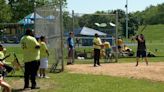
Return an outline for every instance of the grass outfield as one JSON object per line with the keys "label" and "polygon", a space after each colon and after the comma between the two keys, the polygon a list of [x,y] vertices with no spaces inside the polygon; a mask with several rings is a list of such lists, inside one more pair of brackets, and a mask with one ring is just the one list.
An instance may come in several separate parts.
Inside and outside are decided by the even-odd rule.
{"label": "grass outfield", "polygon": [[[136,79],[119,77],[115,77],[99,75],[94,75],[76,74],[71,74],[64,72],[63,73],[55,74],[50,74],[48,75],[52,78],[48,79],[37,79],[37,82],[41,85],[39,85],[41,88],[42,89],[33,91],[34,92],[163,92],[164,87],[164,83],[159,82],[155,82],[146,80],[140,80]],[[23,78],[20,79],[19,77],[15,78],[14,77],[10,78],[10,77],[6,79],[13,87],[13,92],[19,92],[18,90],[23,87],[22,82],[23,84]],[[17,85],[14,84],[16,83]]]}
{"label": "grass outfield", "polygon": [[[33,91],[34,92],[163,92],[164,87],[164,83],[162,82],[157,82],[148,80],[119,77],[114,77],[102,75],[95,75],[75,74],[71,74],[66,71],[64,72],[56,74],[50,73],[49,72],[50,79],[37,79],[37,80],[41,87],[41,88],[42,89]],[[164,62],[164,43],[163,32],[164,26],[162,25],[158,25],[154,26],[149,26],[142,32],[144,33],[147,40],[147,49],[151,51],[157,55],[157,57],[147,58],[151,62]],[[23,87],[23,78],[21,77],[7,77],[6,80],[7,80],[9,84],[11,84],[13,88],[13,92],[22,92],[18,90]],[[18,47],[7,47],[7,53],[10,53],[15,52],[20,62],[23,64],[22,59],[23,61],[22,54],[22,50]],[[133,58],[121,58],[119,59],[119,63],[135,62],[136,61],[135,57],[131,57]],[[76,63],[81,64],[89,63],[93,63],[93,59],[87,59],[83,60],[76,60],[75,64]],[[23,72],[21,71],[17,71],[14,76],[23,76]],[[14,58],[12,54],[6,61],[10,63],[11,62],[12,62]],[[131,47],[134,51],[136,50],[136,46],[131,46]],[[92,50],[91,49],[85,48],[88,51]],[[49,60],[51,65],[53,60]],[[154,49],[158,49],[157,53]],[[66,52],[65,50],[65,56],[63,57],[66,57]],[[82,48],[79,50],[83,50],[84,48]]]}
{"label": "grass outfield", "polygon": [[[162,42],[163,44],[164,40],[164,36],[163,38],[164,30],[163,32],[164,27],[164,24],[160,24],[158,25],[148,25],[142,33],[144,34],[148,42],[155,43],[155,42],[160,43]],[[139,30],[143,28],[142,25]],[[140,31],[139,33],[141,33]]]}
{"label": "grass outfield", "polygon": [[[148,80],[140,79],[127,78],[119,77],[115,77],[100,75],[94,75],[76,74],[72,74],[65,72],[57,74],[55,74],[49,73],[50,79],[37,79],[38,83],[40,84],[41,88],[40,90],[35,90],[34,92],[77,92],[163,92],[164,87],[164,83],[162,82],[156,82]],[[13,88],[13,92],[19,92],[18,90],[23,87],[23,78],[17,77],[7,77],[6,80],[11,84],[14,89]],[[7,53],[15,52],[17,55],[20,62],[23,60],[22,57],[22,52],[20,48],[21,47],[7,47]],[[164,60],[164,52],[160,51],[159,53],[160,53],[158,57],[149,58],[149,61],[154,62],[160,62]],[[120,60],[119,58],[119,63],[135,62],[135,58],[121,58]],[[79,63],[82,64],[87,63],[92,63],[93,61],[93,59],[88,59],[86,60],[80,60],[75,63]],[[22,77],[23,73],[21,71],[17,71],[15,75],[17,76],[21,75]],[[11,57],[7,59],[7,61],[11,61],[13,60],[13,56],[11,56]],[[164,49],[164,47],[161,45],[157,45],[162,49]],[[152,44],[151,46],[153,49],[155,45]],[[17,85],[14,84],[16,83]]]}

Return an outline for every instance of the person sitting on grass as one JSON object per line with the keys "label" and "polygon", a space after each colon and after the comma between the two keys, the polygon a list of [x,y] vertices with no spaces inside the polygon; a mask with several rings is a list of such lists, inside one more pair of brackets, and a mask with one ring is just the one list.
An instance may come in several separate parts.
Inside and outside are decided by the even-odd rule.
{"label": "person sitting on grass", "polygon": [[[3,71],[0,75],[0,86],[3,87],[3,91],[1,92],[11,92],[11,87],[8,83],[4,81],[3,76],[2,77],[3,73],[2,75]],[[0,63],[0,67],[3,67],[3,63],[1,61]]]}
{"label": "person sitting on grass", "polygon": [[134,53],[131,48],[130,48],[126,45],[124,45],[123,52],[124,52],[123,55],[128,56],[133,56],[134,54]]}
{"label": "person sitting on grass", "polygon": [[11,92],[11,86],[6,82],[5,82],[3,78],[4,74],[3,75],[5,67],[3,66],[5,65],[2,61],[6,58],[9,56],[7,56],[5,57],[3,51],[3,47],[4,46],[0,45],[0,70],[1,68],[0,73],[0,86],[3,87],[3,91],[1,92]]}
{"label": "person sitting on grass", "polygon": [[46,70],[48,67],[48,58],[49,54],[48,49],[46,45],[46,41],[44,36],[41,36],[40,39],[41,43],[40,41],[40,77],[46,78],[50,78],[47,76],[46,75]]}
{"label": "person sitting on grass", "polygon": [[7,73],[10,73],[13,69],[14,71],[14,68],[10,66],[7,64],[6,65],[5,59],[9,57],[11,55],[9,54],[5,56],[4,52],[7,50],[4,51],[4,47],[0,44],[0,62],[3,63],[3,69],[6,71],[4,71],[2,76],[7,76]]}

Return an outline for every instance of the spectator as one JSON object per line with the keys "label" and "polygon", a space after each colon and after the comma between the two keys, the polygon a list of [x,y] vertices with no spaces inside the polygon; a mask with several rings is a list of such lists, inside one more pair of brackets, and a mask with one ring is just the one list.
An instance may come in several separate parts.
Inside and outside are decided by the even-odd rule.
{"label": "spectator", "polygon": [[6,56],[5,58],[3,50],[3,46],[1,44],[0,46],[0,86],[4,88],[2,92],[11,92],[11,86],[6,82],[5,81],[3,78],[4,76],[4,71],[5,73],[4,69],[5,71],[5,63],[4,65],[3,60],[7,57],[9,56]]}
{"label": "spectator", "polygon": [[124,45],[123,51],[128,52],[132,51],[133,50],[126,45]]}
{"label": "spectator", "polygon": [[94,38],[93,41],[94,55],[94,67],[96,67],[96,63],[99,67],[100,65],[100,60],[99,62],[100,56],[100,51],[102,44],[101,39],[100,39],[98,34],[96,33]]}
{"label": "spectator", "polygon": [[50,78],[47,76],[46,75],[46,70],[48,67],[48,58],[49,54],[48,49],[46,45],[46,42],[44,41],[46,41],[44,36],[41,36],[40,39],[41,43],[40,41],[40,77],[46,78]]}
{"label": "spectator", "polygon": [[117,41],[118,49],[119,52],[121,53],[122,52],[123,40],[119,37]]}
{"label": "spectator", "polygon": [[[5,81],[3,78],[2,74],[0,74],[0,86],[3,87],[3,91],[1,92],[11,92],[11,86],[6,82]],[[0,67],[3,67],[3,63],[0,62]]]}
{"label": "spectator", "polygon": [[74,57],[73,59],[74,55],[73,57],[74,53],[74,42],[73,38],[74,34],[75,33],[71,32],[70,31],[69,36],[67,39],[67,43],[68,53],[68,58],[67,65],[72,64],[73,64],[73,61]]}
{"label": "spectator", "polygon": [[137,35],[136,38],[138,44],[137,49],[136,63],[136,66],[138,66],[139,59],[142,55],[143,60],[144,59],[146,63],[147,66],[148,64],[148,62],[146,54],[146,48],[145,39],[143,34],[139,34],[141,35]]}
{"label": "spectator", "polygon": [[40,58],[40,49],[39,51],[40,46],[36,39],[33,36],[32,30],[31,29],[27,29],[25,35],[21,38],[20,45],[21,43],[21,47],[23,50],[23,57],[24,61],[23,59],[25,65],[24,78],[24,89],[30,88],[29,87],[29,78],[31,81],[31,89],[37,89],[40,87],[37,87],[36,80],[36,76],[38,67],[38,63]]}
{"label": "spectator", "polygon": [[79,38],[78,38],[76,38],[76,43],[79,48],[80,40]]}
{"label": "spectator", "polygon": [[5,49],[1,44],[0,46],[0,62],[3,63],[3,67],[1,67],[1,69],[5,69],[5,70],[2,75],[2,76],[6,76],[8,72],[9,74],[13,69],[13,67],[12,67],[7,64],[6,65],[5,59],[10,56],[10,54],[6,55],[5,56],[6,50],[5,51],[6,47]]}
{"label": "spectator", "polygon": [[108,57],[109,57],[109,56],[111,53],[111,46],[109,42],[104,40],[102,44],[104,45],[105,52],[105,56]]}

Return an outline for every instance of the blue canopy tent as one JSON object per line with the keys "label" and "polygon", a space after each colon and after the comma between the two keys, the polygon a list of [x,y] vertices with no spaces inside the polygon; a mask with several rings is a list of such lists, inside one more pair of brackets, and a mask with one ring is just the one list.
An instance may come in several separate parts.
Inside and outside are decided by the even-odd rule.
{"label": "blue canopy tent", "polygon": [[51,15],[48,16],[44,19],[53,20],[55,19],[55,16]]}
{"label": "blue canopy tent", "polygon": [[42,17],[38,14],[36,12],[36,16],[34,13],[32,13],[26,16],[21,20],[17,23],[21,24],[25,24],[23,25],[30,24],[34,24],[34,17],[37,19],[42,19],[44,17]]}
{"label": "blue canopy tent", "polygon": [[[79,28],[74,30],[74,33],[75,37],[80,38],[82,43],[82,46],[92,46],[93,36],[94,38],[95,33],[97,33],[101,38],[102,36],[102,40],[105,40],[111,43],[111,46],[113,44],[114,40],[114,38],[109,34],[102,32],[101,31],[86,27],[82,27],[84,28]],[[67,36],[69,35],[69,32],[65,32],[64,35]]]}
{"label": "blue canopy tent", "polygon": [[94,36],[96,32],[99,36],[106,36],[107,34],[97,30],[91,28],[85,27],[83,27],[80,33],[82,35],[90,36]]}
{"label": "blue canopy tent", "polygon": [[35,18],[38,19],[42,19],[43,17],[36,13],[37,14],[32,13],[28,15],[24,17],[24,18],[17,22],[20,24],[22,24],[24,29],[29,28],[33,29],[34,24],[34,20]]}

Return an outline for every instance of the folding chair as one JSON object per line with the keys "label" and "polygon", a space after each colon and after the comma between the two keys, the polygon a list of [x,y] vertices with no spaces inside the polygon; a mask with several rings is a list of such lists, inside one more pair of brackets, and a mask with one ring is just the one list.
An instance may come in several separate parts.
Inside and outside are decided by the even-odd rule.
{"label": "folding chair", "polygon": [[20,70],[20,68],[23,72],[23,65],[22,67],[15,53],[13,53],[14,57],[14,59],[12,63],[12,65],[15,71],[16,70]]}

